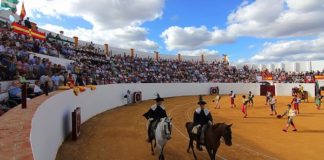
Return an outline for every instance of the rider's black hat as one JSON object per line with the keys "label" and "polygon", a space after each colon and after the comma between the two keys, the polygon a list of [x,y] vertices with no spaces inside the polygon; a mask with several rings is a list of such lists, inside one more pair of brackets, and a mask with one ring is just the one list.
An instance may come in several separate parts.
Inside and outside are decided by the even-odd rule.
{"label": "rider's black hat", "polygon": [[155,101],[158,102],[164,101],[163,97],[162,99],[159,94],[157,94],[157,98],[155,98]]}
{"label": "rider's black hat", "polygon": [[203,98],[200,94],[198,104],[201,105],[207,104],[203,99]]}

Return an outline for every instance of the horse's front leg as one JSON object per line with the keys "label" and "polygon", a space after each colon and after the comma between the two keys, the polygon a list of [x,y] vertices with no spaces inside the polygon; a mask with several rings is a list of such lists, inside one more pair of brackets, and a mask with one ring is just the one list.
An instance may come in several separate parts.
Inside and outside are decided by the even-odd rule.
{"label": "horse's front leg", "polygon": [[164,147],[162,147],[161,150],[159,158],[159,160],[164,160],[164,152],[163,154]]}
{"label": "horse's front leg", "polygon": [[216,158],[216,154],[219,147],[219,145],[213,149],[212,156],[214,159],[215,160]]}
{"label": "horse's front leg", "polygon": [[[193,141],[192,142],[190,145],[191,148],[194,156],[194,159],[197,160],[197,157],[194,150]],[[197,141],[197,143],[198,143],[198,142]]]}
{"label": "horse's front leg", "polygon": [[210,148],[206,147],[206,149],[211,160],[215,160],[215,155],[214,157],[213,150]]}
{"label": "horse's front leg", "polygon": [[187,153],[191,152],[190,151],[191,146],[193,142],[192,138],[191,140],[190,138],[187,150]]}
{"label": "horse's front leg", "polygon": [[152,155],[154,155],[154,151],[153,142],[154,140],[156,144],[156,140],[154,139],[152,140],[151,141],[151,151]]}

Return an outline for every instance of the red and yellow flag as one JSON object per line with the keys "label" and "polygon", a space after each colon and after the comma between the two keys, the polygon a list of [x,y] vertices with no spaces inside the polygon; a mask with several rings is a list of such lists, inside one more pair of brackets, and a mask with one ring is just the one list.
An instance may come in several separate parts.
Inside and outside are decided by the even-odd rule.
{"label": "red and yellow flag", "polygon": [[31,36],[34,38],[36,38],[44,41],[46,40],[46,36],[45,33],[37,31],[38,30],[33,30],[23,26],[17,23],[13,22],[11,25],[12,28],[14,32],[19,33],[17,34],[22,34],[26,35]]}
{"label": "red and yellow flag", "polygon": [[21,20],[23,20],[26,15],[26,11],[24,6],[24,2],[22,2],[22,6],[20,16]]}

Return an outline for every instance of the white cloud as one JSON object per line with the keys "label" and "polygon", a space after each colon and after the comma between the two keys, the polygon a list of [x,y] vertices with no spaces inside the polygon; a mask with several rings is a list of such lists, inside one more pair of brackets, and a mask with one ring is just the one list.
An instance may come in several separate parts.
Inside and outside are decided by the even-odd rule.
{"label": "white cloud", "polygon": [[[69,36],[74,36],[78,35],[80,39],[89,41],[91,40],[100,43],[108,42],[108,43],[118,47],[133,47],[146,50],[157,49],[158,47],[157,43],[147,38],[148,30],[144,28],[140,27],[145,21],[152,21],[158,18],[163,14],[164,0],[95,0],[97,1],[89,0],[30,0],[24,2],[25,4],[27,15],[34,19],[41,17],[45,17],[63,19],[66,17],[80,17],[89,22],[94,27],[90,29],[86,29],[81,27],[77,27],[74,29],[68,29],[50,24],[47,24],[43,26],[47,29],[55,31],[63,30]],[[20,10],[20,5],[18,5],[18,10]]]}
{"label": "white cloud", "polygon": [[256,47],[256,45],[252,45],[254,44],[250,45],[249,44],[248,49],[252,49]]}
{"label": "white cloud", "polygon": [[285,41],[281,41],[274,43],[266,43],[263,48],[262,51],[253,56],[250,60],[250,61],[257,62],[265,62],[286,61],[298,61],[319,60],[324,60],[324,37],[318,37],[318,38],[311,40],[297,40]]}
{"label": "white cloud", "polygon": [[63,16],[80,17],[94,25],[95,29],[110,29],[119,28],[127,26],[137,26],[141,24],[146,21],[150,21],[154,20],[162,15],[163,11],[164,4],[164,0],[98,0],[95,1],[91,0],[41,0],[43,1],[35,0],[29,0],[24,2],[26,9],[28,15],[31,15],[31,17],[35,17],[35,13],[40,13],[46,16],[57,17]]}
{"label": "white cloud", "polygon": [[323,0],[256,0],[251,2],[247,1],[243,1],[241,5],[229,15],[227,20],[228,26],[223,29],[214,28],[213,30],[209,30],[205,27],[183,27],[173,26],[165,30],[161,35],[166,45],[167,49],[172,50],[182,50],[193,49],[227,43],[232,42],[237,38],[242,36],[261,38],[280,38],[293,37],[295,38],[309,36],[317,36],[324,33],[324,5]]}
{"label": "white cloud", "polygon": [[198,49],[196,50],[190,50],[180,51],[179,54],[187,56],[199,56],[203,54],[207,56],[212,55],[219,55],[219,52],[215,50],[202,49]]}
{"label": "white cloud", "polygon": [[161,34],[161,38],[163,38],[165,43],[168,50],[174,50],[181,49],[179,50],[195,49],[207,46],[223,43],[227,43],[233,41],[233,38],[225,33],[225,32],[213,27],[213,31],[209,31],[205,26],[197,27],[186,27],[182,28],[177,26],[174,26],[170,27]]}
{"label": "white cloud", "polygon": [[236,63],[238,64],[242,64],[246,63],[247,60],[245,58],[241,58],[237,60]]}
{"label": "white cloud", "polygon": [[265,38],[294,37],[307,36],[312,36],[317,35],[324,32],[324,15],[324,5],[323,0],[309,0],[305,1],[297,0],[257,0],[249,4],[245,2],[235,11],[228,16],[228,21],[229,25],[226,30],[230,34],[238,36],[249,36]]}
{"label": "white cloud", "polygon": [[58,33],[62,30],[64,31],[64,35],[71,37],[78,35],[79,39],[87,41],[92,41],[96,43],[101,43],[99,44],[107,43],[111,46],[115,47],[124,48],[135,48],[144,51],[157,50],[159,47],[157,43],[148,39],[147,36],[147,30],[140,27],[128,27],[102,31],[98,32],[92,29],[87,29],[78,27],[75,29],[66,29],[60,26],[53,25],[47,24],[48,25],[41,26],[39,27]]}

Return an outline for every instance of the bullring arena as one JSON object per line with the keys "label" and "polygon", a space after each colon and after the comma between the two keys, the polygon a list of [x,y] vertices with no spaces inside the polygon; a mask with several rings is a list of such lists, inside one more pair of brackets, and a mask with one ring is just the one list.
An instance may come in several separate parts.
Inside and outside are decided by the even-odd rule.
{"label": "bullring arena", "polygon": [[[311,103],[303,103],[301,106],[301,115],[298,115],[296,123],[299,130],[296,134],[291,132],[285,133],[281,131],[287,119],[277,119],[273,116],[269,116],[269,107],[264,105],[265,96],[256,96],[256,105],[249,109],[249,117],[243,120],[240,106],[234,109],[229,108],[229,96],[224,96],[221,102],[221,109],[215,109],[212,100],[215,96],[205,96],[208,103],[208,107],[212,112],[215,122],[233,123],[233,146],[229,147],[222,144],[219,150],[217,158],[225,160],[228,159],[297,159],[321,159],[324,147],[323,140],[324,127],[321,123],[324,119],[324,112],[316,110],[313,103],[313,99],[310,100]],[[150,154],[150,145],[145,141],[146,137],[146,120],[141,116],[154,101],[150,100],[136,104],[122,107],[109,111],[103,113],[90,119],[82,125],[82,134],[78,142],[66,141],[60,148],[56,160],[75,159],[83,160],[92,159],[106,159],[117,160],[122,159],[137,160],[141,159],[150,160],[158,159]],[[188,141],[188,136],[184,124],[188,121],[192,121],[192,115],[197,107],[196,102],[197,96],[188,96],[184,97],[176,97],[166,99],[165,104],[167,111],[173,118],[173,131],[172,138],[167,144],[165,151],[166,159],[175,160],[180,159],[189,160],[193,159],[192,154],[186,152]],[[278,111],[282,112],[286,109],[285,105],[291,102],[291,97],[278,97]],[[208,159],[207,152],[202,152],[198,154],[199,159]],[[237,104],[241,102],[238,97]]]}
{"label": "bullring arena", "polygon": [[[198,95],[203,95],[212,114],[215,123],[223,123],[232,124],[233,146],[226,146],[223,142],[217,153],[217,159],[306,159],[320,159],[324,146],[322,142],[324,129],[322,123],[324,111],[315,109],[314,99],[309,97],[309,103],[302,102],[300,108],[301,114],[296,117],[295,121],[298,131],[293,133],[290,129],[287,133],[282,131],[287,118],[279,119],[269,115],[270,111],[265,102],[265,97],[260,95],[260,84],[238,84],[224,84],[208,83],[202,84],[192,83],[182,84],[115,84],[98,86],[95,90],[88,89],[77,96],[73,93],[73,90],[53,92],[47,97],[43,95],[27,102],[28,108],[23,110],[19,106],[11,110],[0,118],[2,129],[1,135],[13,137],[4,142],[13,147],[1,151],[2,159],[9,160],[13,153],[19,159],[19,155],[23,153],[25,159],[45,159],[68,160],[83,160],[100,159],[119,160],[158,159],[158,150],[155,156],[151,156],[150,146],[146,141],[146,120],[142,115],[154,102],[153,100],[157,91],[162,96],[166,98],[164,102],[167,112],[173,119],[172,139],[168,141],[164,150],[166,159],[180,159],[189,160],[193,159],[192,153],[187,153],[188,139],[184,124],[192,119],[193,112],[197,107]],[[279,92],[298,84],[275,84],[278,103],[278,111],[281,115],[286,109],[286,104],[291,102],[292,96],[282,94],[291,94],[291,90],[286,93]],[[81,107],[81,135],[77,141],[71,141],[71,112],[77,107]],[[241,95],[250,90],[255,94],[255,105],[248,108],[248,118],[244,118],[241,109]],[[123,98],[126,88],[133,92],[141,91],[143,101],[137,103],[124,106],[125,102]],[[215,109],[213,101],[215,95],[209,95],[209,88],[219,86],[220,92],[223,96],[221,100],[221,109]],[[230,108],[228,93],[231,89],[237,93],[236,108]],[[23,115],[16,124],[22,124],[23,127],[3,125],[13,121],[17,115]],[[206,151],[200,152],[196,151],[198,159],[209,159]],[[16,137],[22,134],[27,136],[26,143],[21,144]],[[304,84],[305,90],[312,91],[313,84]],[[18,147],[24,148],[24,152],[20,152]]]}

